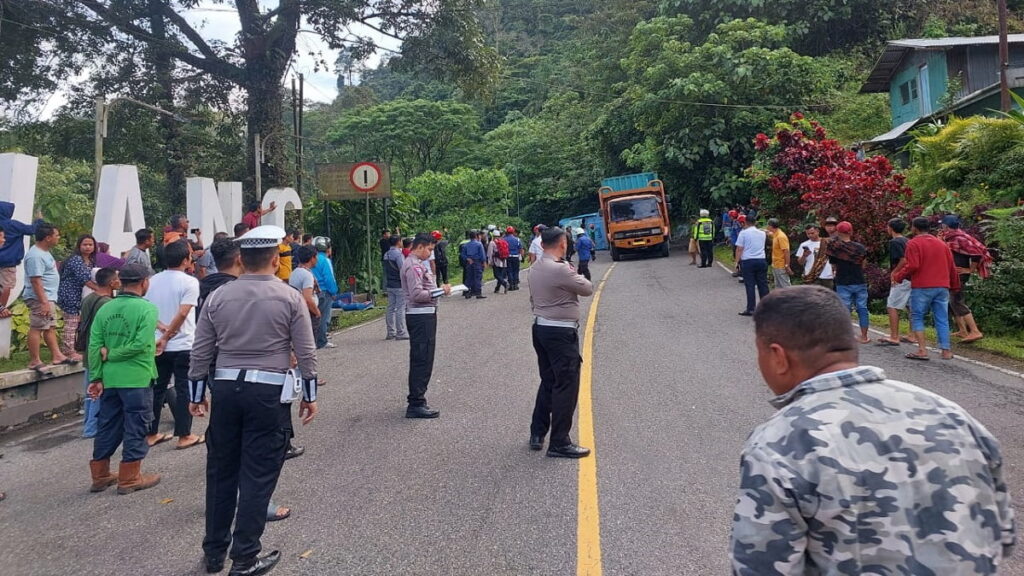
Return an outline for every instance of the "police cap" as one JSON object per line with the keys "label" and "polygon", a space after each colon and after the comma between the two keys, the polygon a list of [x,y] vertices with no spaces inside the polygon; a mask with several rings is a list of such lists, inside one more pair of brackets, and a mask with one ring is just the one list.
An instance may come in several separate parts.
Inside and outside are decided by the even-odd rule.
{"label": "police cap", "polygon": [[282,240],[287,234],[285,230],[277,226],[269,225],[263,225],[252,229],[235,241],[238,241],[241,249],[252,249],[267,248],[279,246]]}

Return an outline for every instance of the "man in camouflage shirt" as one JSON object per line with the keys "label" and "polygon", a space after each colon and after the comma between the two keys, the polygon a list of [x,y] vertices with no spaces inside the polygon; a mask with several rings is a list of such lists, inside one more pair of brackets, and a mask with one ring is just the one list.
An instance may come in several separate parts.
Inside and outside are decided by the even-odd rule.
{"label": "man in camouflage shirt", "polygon": [[801,286],[774,292],[761,301],[754,316],[759,368],[770,389],[778,396],[771,402],[780,411],[751,434],[741,456],[741,485],[734,515],[731,554],[735,575],[955,575],[994,574],[1015,542],[1015,528],[1008,490],[1002,478],[1002,459],[998,441],[963,409],[951,401],[909,384],[887,379],[882,369],[858,365],[858,347],[849,328],[849,314],[832,291],[816,286]]}

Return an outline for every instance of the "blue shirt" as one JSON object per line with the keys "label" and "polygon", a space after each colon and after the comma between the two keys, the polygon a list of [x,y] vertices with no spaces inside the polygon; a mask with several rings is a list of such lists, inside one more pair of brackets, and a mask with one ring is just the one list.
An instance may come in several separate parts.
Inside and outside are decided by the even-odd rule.
{"label": "blue shirt", "polygon": [[331,296],[335,296],[339,293],[338,286],[336,282],[332,263],[324,251],[317,254],[317,264],[312,270],[314,277],[318,283],[321,291],[322,292]]}
{"label": "blue shirt", "polygon": [[[44,290],[48,301],[57,302],[59,292],[60,276],[57,270],[55,260],[50,252],[41,249],[34,244],[29,250],[24,259],[25,274],[26,278],[41,277]],[[25,283],[23,299],[32,300],[37,299],[30,280]]]}
{"label": "blue shirt", "polygon": [[579,257],[580,262],[590,261],[592,258],[592,252],[594,248],[593,242],[587,235],[582,235],[576,240],[575,247]]}
{"label": "blue shirt", "polygon": [[743,247],[743,252],[741,260],[745,261],[749,260],[766,259],[766,233],[752,226],[740,232],[736,242],[736,247]]}
{"label": "blue shirt", "polygon": [[509,246],[509,252],[510,256],[516,256],[520,254],[522,250],[522,245],[518,237],[512,234],[507,234],[504,238]]}
{"label": "blue shirt", "polygon": [[474,239],[463,246],[465,258],[474,260],[474,264],[482,264],[486,258],[486,254],[484,249],[482,243]]}

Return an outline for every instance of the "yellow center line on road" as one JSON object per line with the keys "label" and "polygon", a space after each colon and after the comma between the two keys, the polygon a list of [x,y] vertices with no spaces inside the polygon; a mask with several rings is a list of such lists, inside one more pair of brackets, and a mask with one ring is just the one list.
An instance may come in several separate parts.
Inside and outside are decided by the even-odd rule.
{"label": "yellow center line on road", "polygon": [[591,448],[592,453],[589,457],[579,460],[578,483],[577,573],[578,576],[600,576],[602,572],[600,537],[600,521],[597,479],[597,454],[593,418],[592,388],[593,348],[595,326],[598,308],[603,288],[615,265],[614,263],[605,273],[596,290],[589,310],[583,343],[581,375],[578,402],[579,445]]}

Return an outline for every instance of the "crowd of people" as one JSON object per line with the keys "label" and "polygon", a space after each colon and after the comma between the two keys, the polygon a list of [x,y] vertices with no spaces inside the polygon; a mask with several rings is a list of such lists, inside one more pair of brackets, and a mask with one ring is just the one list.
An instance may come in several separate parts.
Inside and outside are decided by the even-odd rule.
{"label": "crowd of people", "polygon": [[[745,285],[746,304],[740,316],[753,316],[758,299],[767,296],[770,290],[790,287],[796,277],[803,284],[814,284],[833,290],[848,309],[856,313],[859,329],[857,342],[870,344],[869,289],[866,272],[868,251],[850,222],[829,215],[820,224],[810,223],[803,226],[804,239],[794,250],[778,219],[768,218],[763,228],[758,225],[756,208],[726,210],[717,222],[710,219],[708,210],[701,210],[691,229],[691,265],[696,265],[699,254],[700,268],[711,267],[713,243],[718,242],[733,248],[735,269],[732,275]],[[926,316],[931,313],[942,359],[952,359],[951,336],[957,336],[964,345],[984,338],[966,301],[967,282],[973,274],[987,279],[992,258],[985,244],[962,230],[959,217],[947,214],[936,222],[919,216],[910,222],[896,217],[887,222],[890,286],[887,302],[890,334],[875,341],[879,346],[899,346],[904,343],[917,344],[917,350],[906,354],[907,359],[929,360],[924,330]],[[899,329],[901,314],[910,320],[910,333],[901,335]],[[949,318],[955,319],[957,331],[951,332]]]}
{"label": "crowd of people", "polygon": [[[283,463],[304,451],[293,444],[292,403],[298,403],[301,423],[308,424],[317,415],[317,349],[329,346],[331,304],[337,294],[329,240],[271,226],[249,226],[267,213],[256,205],[234,229],[234,237],[220,232],[207,248],[184,216],[172,217],[159,246],[152,230],[138,230],[135,247],[116,259],[90,236],[82,236],[60,270],[50,253],[60,240],[59,230],[40,220],[30,225],[0,221],[3,233],[33,234],[37,241],[23,258],[27,279],[24,297],[32,312],[33,368],[40,371],[39,342],[49,345],[55,362],[86,362],[85,435],[95,437],[90,467],[92,493],[116,486],[120,495],[156,486],[161,476],[142,472],[141,463],[152,447],[176,438],[179,451],[207,443],[206,532],[202,546],[206,572],[219,573],[230,555],[232,576],[253,576],[270,572],[282,556],[276,551],[263,555],[260,541],[266,522],[286,519],[292,511],[271,501]],[[759,367],[780,411],[751,435],[743,452],[740,494],[733,519],[731,557],[736,573],[862,572],[868,565],[908,573],[988,573],[1012,548],[1015,531],[997,440],[959,406],[920,388],[887,379],[882,370],[858,364],[858,344],[868,343],[866,251],[851,224],[833,217],[804,227],[806,238],[794,251],[778,220],[769,219],[761,230],[754,210],[726,213],[731,229],[726,233],[702,210],[691,235],[703,268],[712,267],[714,241],[723,237],[735,249],[736,273],[748,293],[743,316],[754,317]],[[557,458],[584,458],[591,453],[569,436],[580,386],[579,299],[594,293],[589,268],[595,244],[585,231],[538,225],[530,242],[521,241],[514,227],[469,230],[457,251],[468,298],[483,299],[483,270],[493,269],[497,293],[518,290],[523,258],[530,264],[532,338],[541,374],[527,446]],[[948,215],[936,232],[926,217],[908,223],[896,218],[887,223],[892,283],[888,304],[893,331],[879,345],[900,345],[899,314],[908,309],[916,351],[906,357],[928,360],[923,318],[931,310],[943,358],[952,358],[947,315],[952,310],[964,342],[982,338],[961,293],[967,275],[986,275],[990,257],[982,243],[960,230],[960,220]],[[441,416],[426,399],[434,365],[439,298],[452,294],[448,273],[449,242],[440,230],[407,238],[385,230],[380,241],[388,303],[385,339],[410,341],[406,418],[431,419]],[[930,512],[926,507],[955,500],[952,490],[970,490],[972,503]],[[880,455],[895,453],[885,474],[858,472]],[[174,434],[160,434],[161,409],[167,402],[174,418]],[[65,331],[59,338],[55,331],[53,302],[65,313]],[[192,433],[193,418],[210,418],[206,435]],[[856,525],[849,518],[849,498],[862,503]],[[849,329],[851,309],[858,313],[860,331]],[[861,544],[864,531],[879,535],[868,548]],[[109,462],[120,446],[121,462],[115,474]],[[261,329],[252,331],[252,318],[259,315]]]}

